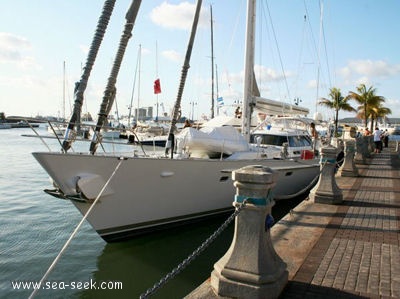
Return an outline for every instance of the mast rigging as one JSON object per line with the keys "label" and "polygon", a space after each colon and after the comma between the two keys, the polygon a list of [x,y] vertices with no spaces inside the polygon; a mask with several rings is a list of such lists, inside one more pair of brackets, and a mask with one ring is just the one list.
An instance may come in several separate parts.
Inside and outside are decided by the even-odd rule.
{"label": "mast rigging", "polygon": [[62,146],[62,151],[67,152],[70,148],[72,144],[74,135],[75,135],[74,129],[76,124],[78,126],[77,130],[79,130],[79,126],[81,121],[81,116],[82,106],[84,98],[84,92],[86,89],[89,77],[95,61],[99,49],[102,41],[111,16],[113,11],[116,0],[106,0],[104,4],[101,16],[99,19],[93,40],[88,54],[86,63],[82,73],[80,81],[75,83],[74,98],[75,96],[74,107],[73,112],[68,125],[67,129],[65,133],[64,140]]}

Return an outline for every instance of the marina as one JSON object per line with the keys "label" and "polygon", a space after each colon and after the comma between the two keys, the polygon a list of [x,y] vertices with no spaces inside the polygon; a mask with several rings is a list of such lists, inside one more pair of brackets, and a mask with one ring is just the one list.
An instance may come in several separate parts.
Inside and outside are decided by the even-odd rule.
{"label": "marina", "polygon": [[[12,4],[26,21],[36,25],[31,33],[6,27],[0,34],[0,52],[7,80],[1,80],[6,88],[0,114],[0,298],[163,298],[241,298],[245,299],[266,298],[400,298],[400,140],[398,120],[387,115],[398,114],[397,91],[385,88],[384,80],[397,77],[395,54],[391,58],[376,46],[373,52],[360,43],[351,52],[354,43],[345,39],[346,28],[354,28],[353,36],[364,36],[355,29],[367,27],[359,19],[372,15],[395,19],[373,4],[361,11],[359,5],[330,3],[325,8],[323,2],[298,4],[249,0],[233,4],[232,0],[215,3],[217,15],[202,0],[172,3],[134,0],[126,7],[124,1],[104,0],[103,5],[66,3],[61,6],[43,5],[39,13],[33,5],[29,13],[47,22],[32,20],[16,5]],[[340,63],[330,68],[330,35],[334,32],[348,48],[338,56]],[[65,28],[62,35],[42,37],[39,23],[54,24],[54,28]],[[60,106],[61,77],[53,68],[63,60],[62,101]],[[74,70],[71,77],[66,72],[66,58]],[[222,65],[221,84],[219,88],[217,62]],[[217,31],[217,51],[214,55],[214,24]],[[345,120],[338,115],[344,112],[355,114]],[[130,51],[139,43],[138,58]],[[16,93],[11,96],[7,90],[12,84]],[[312,31],[319,27],[319,39]],[[278,57],[280,68],[272,61]],[[370,31],[377,38],[383,34]],[[362,12],[355,18],[354,10]],[[158,62],[160,44],[160,74]]]}
{"label": "marina", "polygon": [[[277,222],[271,229],[271,237],[275,250],[287,265],[289,280],[281,298],[307,297],[311,294],[316,298],[332,297],[355,298],[373,298],[381,296],[397,299],[400,288],[398,284],[399,208],[398,186],[399,160],[395,141],[391,141],[390,146],[374,156],[365,165],[357,164],[361,176],[352,178],[336,176],[337,183],[343,192],[343,204],[337,205],[315,204],[304,198],[278,203],[271,210]],[[0,292],[3,298],[28,297],[31,292],[13,289],[11,281],[38,281],[46,270],[81,217],[70,202],[51,198],[42,191],[46,186],[46,175],[37,164],[29,153],[30,149],[43,147],[39,140],[20,136],[30,134],[29,128],[1,131],[0,148],[9,155],[2,155],[1,162],[9,172],[1,174],[1,211],[6,217],[1,217],[2,227],[0,249],[2,253]],[[61,295],[70,298],[105,298],[116,295],[120,298],[136,298],[179,264],[227,219],[223,217],[208,222],[204,225],[196,224],[139,237],[131,241],[106,244],[86,222],[49,277],[48,281],[119,281],[123,283],[123,290],[43,290],[38,293],[38,298],[53,298]],[[189,296],[209,277],[215,263],[227,250],[232,240],[233,224],[224,233],[183,271],[154,294],[153,298],[175,298]],[[19,178],[20,186],[15,186],[10,178]],[[173,247],[175,254],[168,254]]]}

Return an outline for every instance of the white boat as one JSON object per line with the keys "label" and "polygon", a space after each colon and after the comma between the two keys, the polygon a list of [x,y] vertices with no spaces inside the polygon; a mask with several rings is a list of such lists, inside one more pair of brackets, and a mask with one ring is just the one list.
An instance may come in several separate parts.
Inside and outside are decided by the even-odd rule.
{"label": "white boat", "polygon": [[[259,144],[248,144],[251,110],[254,104],[251,92],[253,73],[253,59],[251,53],[254,47],[252,39],[246,39],[246,51],[244,99],[242,129],[243,135],[239,141],[246,140],[245,147],[236,150],[233,141],[228,152],[219,150],[219,157],[199,157],[185,153],[176,153],[173,157],[159,156],[140,156],[136,153],[126,154],[93,154],[74,152],[35,152],[33,155],[50,176],[57,188],[50,193],[56,196],[72,200],[72,202],[82,214],[86,213],[109,179],[114,174],[97,203],[88,215],[87,220],[105,241],[116,241],[163,228],[178,225],[231,211],[235,192],[231,178],[232,171],[248,165],[261,165],[269,167],[278,173],[277,185],[273,188],[274,199],[285,199],[297,196],[307,190],[319,173],[319,163],[316,159],[304,160],[299,158],[287,159],[275,159],[270,156],[260,154],[260,150],[266,149]],[[254,1],[248,1],[248,15],[247,36],[254,36],[252,32],[254,21]],[[214,145],[213,152],[218,151],[218,145]],[[221,148],[226,149],[225,144]],[[116,170],[119,163],[120,167]]]}
{"label": "white boat", "polygon": [[101,132],[102,136],[102,138],[107,139],[119,139],[121,134],[120,130],[105,130]]}
{"label": "white boat", "polygon": [[0,129],[11,129],[11,124],[5,123],[0,123]]}
{"label": "white boat", "polygon": [[[313,143],[309,131],[311,122],[314,120],[298,115],[299,111],[287,112],[285,117],[279,116],[267,117],[265,112],[258,112],[257,116],[253,117],[251,123],[252,130],[250,134],[250,145],[254,150],[260,154],[266,155],[270,158],[281,158],[282,151],[287,151],[286,157],[291,158],[301,157],[305,151],[313,151]],[[241,119],[224,115],[218,116],[211,120],[203,124],[201,131],[210,131],[210,128],[226,127],[227,126],[236,128],[239,131],[241,131]],[[264,98],[263,105],[264,109],[258,109],[258,111],[264,111],[269,110],[265,104],[271,101]],[[220,140],[220,147],[228,138],[225,139],[218,135],[215,139]],[[301,114],[307,114],[309,109],[303,108]],[[186,138],[179,135],[175,138]],[[231,136],[230,139],[238,137]],[[188,143],[191,141],[185,141]]]}
{"label": "white boat", "polygon": [[61,122],[49,122],[47,128],[48,133],[59,136],[63,136],[65,133],[67,129],[67,127],[65,123],[60,121]]}

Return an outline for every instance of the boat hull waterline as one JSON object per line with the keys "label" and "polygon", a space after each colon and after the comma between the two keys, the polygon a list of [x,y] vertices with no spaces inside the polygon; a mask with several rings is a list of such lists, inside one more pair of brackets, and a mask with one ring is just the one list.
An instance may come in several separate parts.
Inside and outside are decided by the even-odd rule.
{"label": "boat hull waterline", "polygon": [[[275,200],[285,199],[293,197],[306,188],[319,174],[319,165],[317,160],[273,160],[269,159],[251,160],[223,160],[191,159],[141,158],[127,157],[122,163],[87,219],[100,236],[107,241],[117,241],[130,238],[136,235],[187,222],[193,221],[231,211],[234,198],[235,190],[231,176],[232,171],[248,165],[261,165],[269,167],[279,173],[276,186],[272,189]],[[75,153],[67,154],[48,152],[37,152],[32,154],[50,176],[63,194],[72,197],[82,193],[89,201],[72,201],[83,215],[90,208],[90,201],[94,200],[115,169],[120,160],[120,156],[106,156]]]}

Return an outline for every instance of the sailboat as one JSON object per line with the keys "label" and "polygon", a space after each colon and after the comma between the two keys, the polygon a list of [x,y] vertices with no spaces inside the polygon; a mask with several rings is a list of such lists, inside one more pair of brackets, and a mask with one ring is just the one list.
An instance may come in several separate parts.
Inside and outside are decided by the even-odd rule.
{"label": "sailboat", "polygon": [[[262,165],[270,168],[278,173],[277,183],[273,190],[275,200],[290,198],[305,192],[319,174],[319,164],[317,160],[287,159],[274,159],[261,154],[256,145],[249,146],[250,137],[252,107],[262,100],[253,97],[253,87],[255,0],[248,0],[245,63],[244,101],[241,133],[238,138],[243,146],[239,149],[231,148],[231,153],[226,153],[221,149],[219,157],[197,157],[176,153],[173,148],[167,148],[170,156],[162,155],[156,157],[147,155],[141,156],[137,154],[124,155],[116,153],[104,154],[73,152],[36,152],[32,154],[50,176],[56,189],[49,191],[52,195],[70,200],[83,215],[88,211],[94,200],[99,199],[86,218],[101,237],[108,242],[120,241],[141,234],[200,220],[232,211],[232,203],[235,191],[231,177],[232,171],[248,165]],[[194,25],[197,22],[201,4],[201,0],[197,2]],[[171,127],[177,118],[174,114]],[[189,41],[188,49],[192,49]],[[181,91],[178,92],[179,102]],[[194,36],[192,29],[191,40]],[[184,68],[188,65],[185,60]]]}

